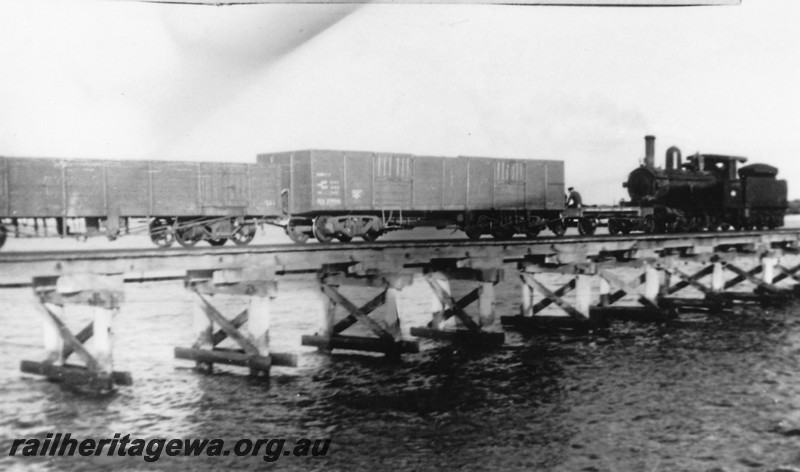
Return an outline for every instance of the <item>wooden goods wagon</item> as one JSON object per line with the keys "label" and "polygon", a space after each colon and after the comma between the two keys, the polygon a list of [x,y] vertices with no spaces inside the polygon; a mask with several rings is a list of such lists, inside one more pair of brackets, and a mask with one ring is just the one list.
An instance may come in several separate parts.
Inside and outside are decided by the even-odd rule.
{"label": "wooden goods wagon", "polygon": [[518,232],[535,234],[551,220],[556,220],[564,206],[564,167],[562,161],[461,157],[453,158],[390,153],[314,150],[259,154],[259,164],[276,167],[271,173],[280,174],[280,189],[283,193],[282,211],[290,217],[286,232],[295,240],[302,243],[312,235],[324,242],[335,237],[345,242],[358,235],[370,241],[386,231],[428,224],[438,226],[456,225],[473,238],[488,232],[498,237],[509,237]]}
{"label": "wooden goods wagon", "polygon": [[274,194],[265,191],[274,186],[261,185],[272,177],[265,167],[250,164],[208,162],[87,160],[83,159],[19,158],[0,157],[0,218],[56,218],[59,231],[64,231],[66,218],[85,218],[87,229],[97,229],[104,225],[110,236],[116,236],[121,226],[126,226],[128,218],[151,218],[150,230],[153,241],[160,245],[170,245],[176,239],[184,245],[192,245],[205,238],[219,245],[229,238],[240,244],[247,244],[254,234],[253,219],[275,211],[277,204]]}

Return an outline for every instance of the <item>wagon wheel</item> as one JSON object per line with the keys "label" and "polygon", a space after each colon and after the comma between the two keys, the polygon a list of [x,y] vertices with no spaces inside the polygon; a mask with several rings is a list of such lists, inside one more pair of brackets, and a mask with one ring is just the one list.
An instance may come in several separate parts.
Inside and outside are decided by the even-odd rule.
{"label": "wagon wheel", "polygon": [[536,226],[538,227],[528,227],[525,232],[526,237],[530,239],[536,238],[539,234],[541,230],[541,227]]}
{"label": "wagon wheel", "polygon": [[7,231],[5,227],[1,225],[0,226],[0,247],[1,249],[6,240],[7,236]]}
{"label": "wagon wheel", "polygon": [[[780,226],[780,222],[778,217],[774,216],[769,216],[767,219],[767,228],[771,230],[776,228]],[[0,242],[0,247],[2,246],[2,242]]]}
{"label": "wagon wheel", "polygon": [[329,217],[323,216],[319,216],[314,220],[313,227],[313,231],[315,236],[319,242],[324,243],[328,243],[333,240],[333,236],[326,231],[325,226]]}
{"label": "wagon wheel", "polygon": [[477,240],[482,236],[482,232],[480,228],[479,229],[476,225],[472,225],[465,228],[464,227],[464,231],[467,237],[471,240]]}
{"label": "wagon wheel", "polygon": [[595,233],[597,226],[597,221],[593,219],[589,218],[580,218],[578,221],[578,228],[579,234],[584,235],[592,235]]}
{"label": "wagon wheel", "polygon": [[656,227],[656,223],[654,217],[651,215],[647,215],[644,219],[642,225],[644,233],[650,234],[655,233]]}
{"label": "wagon wheel", "polygon": [[491,233],[494,238],[500,240],[507,240],[513,238],[515,232],[513,227],[504,227],[500,227],[492,228]]}
{"label": "wagon wheel", "polygon": [[608,220],[608,228],[609,234],[614,235],[618,235],[621,231],[620,225],[617,220],[612,218]]}
{"label": "wagon wheel", "polygon": [[306,243],[310,236],[310,235],[298,229],[297,225],[290,221],[285,228],[286,233],[292,241],[298,244],[302,244]]}
{"label": "wagon wheel", "polygon": [[698,216],[694,218],[693,217],[693,221],[694,231],[700,232],[704,232],[707,228],[706,219],[704,216]]}
{"label": "wagon wheel", "polygon": [[342,229],[344,231],[337,232],[336,238],[341,242],[346,243],[350,242],[353,238],[353,233],[352,229],[349,225],[345,225]]}
{"label": "wagon wheel", "polygon": [[555,236],[559,237],[563,236],[566,232],[566,227],[562,219],[557,219],[547,225],[550,230]]}
{"label": "wagon wheel", "polygon": [[199,241],[203,239],[202,233],[198,233],[196,226],[191,226],[191,225],[179,227],[176,222],[173,232],[176,240],[181,246],[189,248],[195,246]]}
{"label": "wagon wheel", "polygon": [[242,246],[249,244],[255,236],[256,232],[256,228],[255,224],[245,222],[237,219],[233,221],[233,228],[231,240],[237,245]]}
{"label": "wagon wheel", "polygon": [[227,242],[227,238],[220,238],[216,239],[209,239],[207,240],[210,245],[215,246],[222,246]]}
{"label": "wagon wheel", "polygon": [[369,242],[373,242],[379,238],[381,236],[382,232],[374,230],[368,230],[368,231],[364,233],[361,237],[364,241]]}
{"label": "wagon wheel", "polygon": [[706,219],[706,226],[708,231],[711,232],[715,232],[719,230],[720,226],[720,221],[717,217],[713,216],[707,216]]}
{"label": "wagon wheel", "polygon": [[149,229],[150,238],[153,243],[160,247],[170,247],[174,243],[175,239],[173,230],[169,221],[163,218],[155,218],[150,222]]}
{"label": "wagon wheel", "polygon": [[689,227],[689,224],[686,218],[680,216],[676,218],[675,223],[675,232],[687,232]]}
{"label": "wagon wheel", "polygon": [[527,225],[524,232],[527,238],[531,239],[536,238],[544,227],[544,219],[539,216],[532,216],[527,220]]}

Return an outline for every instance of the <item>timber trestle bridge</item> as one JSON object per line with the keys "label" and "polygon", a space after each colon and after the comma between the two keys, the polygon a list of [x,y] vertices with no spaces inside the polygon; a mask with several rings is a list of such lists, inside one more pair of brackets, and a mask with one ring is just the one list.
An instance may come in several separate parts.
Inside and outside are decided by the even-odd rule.
{"label": "timber trestle bridge", "polygon": [[[443,240],[295,246],[281,245],[216,248],[0,253],[0,289],[32,287],[44,325],[44,359],[22,362],[21,371],[74,385],[93,392],[104,392],[133,382],[128,372],[113,370],[112,321],[125,299],[125,283],[181,279],[196,299],[192,325],[197,337],[193,345],[175,348],[175,358],[194,361],[200,370],[211,371],[214,363],[247,367],[251,375],[268,376],[271,366],[296,366],[296,354],[271,352],[270,341],[270,318],[283,277],[307,278],[318,285],[319,331],[302,337],[301,343],[327,351],[342,349],[377,352],[394,357],[419,351],[414,336],[478,346],[496,346],[505,342],[502,328],[526,330],[557,329],[588,331],[608,328],[613,319],[666,322],[677,317],[682,310],[724,312],[740,304],[781,302],[793,297],[800,277],[800,229],[762,231],[547,238],[528,240]],[[400,329],[399,292],[416,280],[430,286],[431,323],[410,329],[411,339],[404,338]],[[495,316],[495,286],[505,280],[520,284],[519,313]],[[74,334],[63,320],[65,305],[78,305],[92,314],[92,322]],[[226,314],[213,303],[216,293],[244,299],[249,307],[237,314]],[[380,293],[360,307],[341,293],[340,287],[380,288]],[[456,298],[449,284],[454,280],[466,281],[473,288]],[[370,334],[346,334],[357,323]],[[218,345],[229,337],[238,347],[224,348]],[[79,363],[67,362],[70,356],[79,358]],[[83,344],[93,337],[91,349]]]}

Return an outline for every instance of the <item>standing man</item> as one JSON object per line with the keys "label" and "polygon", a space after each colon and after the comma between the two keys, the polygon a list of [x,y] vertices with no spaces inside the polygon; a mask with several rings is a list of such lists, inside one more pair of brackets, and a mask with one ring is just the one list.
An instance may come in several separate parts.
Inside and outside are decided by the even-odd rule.
{"label": "standing man", "polygon": [[575,187],[569,187],[568,189],[569,193],[566,200],[566,206],[569,208],[580,208],[582,205],[582,199],[580,193],[573,188]]}

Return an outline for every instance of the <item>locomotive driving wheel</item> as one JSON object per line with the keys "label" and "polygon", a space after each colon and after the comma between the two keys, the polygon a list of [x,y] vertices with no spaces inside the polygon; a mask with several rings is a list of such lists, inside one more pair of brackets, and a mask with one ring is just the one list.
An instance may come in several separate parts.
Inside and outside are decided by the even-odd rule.
{"label": "locomotive driving wheel", "polygon": [[222,246],[227,242],[227,238],[219,238],[215,239],[209,239],[207,240],[210,245],[215,246]]}
{"label": "locomotive driving wheel", "polygon": [[171,222],[165,218],[154,218],[149,225],[149,234],[152,242],[160,247],[170,247],[174,243],[175,238]]}
{"label": "locomotive driving wheel", "polygon": [[231,240],[237,245],[242,246],[249,244],[255,236],[256,232],[256,227],[254,223],[250,222],[246,222],[238,218],[234,220],[232,226],[233,228]]}

